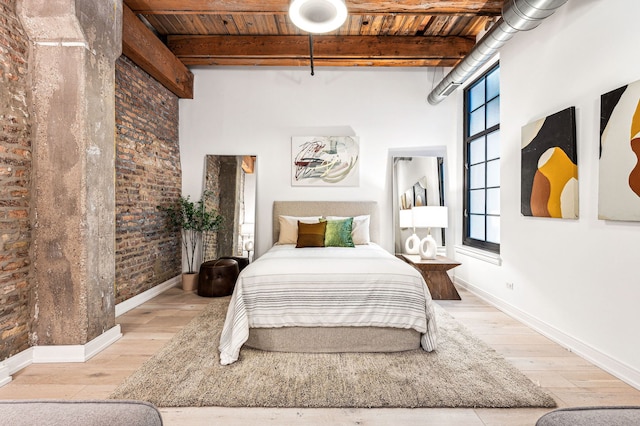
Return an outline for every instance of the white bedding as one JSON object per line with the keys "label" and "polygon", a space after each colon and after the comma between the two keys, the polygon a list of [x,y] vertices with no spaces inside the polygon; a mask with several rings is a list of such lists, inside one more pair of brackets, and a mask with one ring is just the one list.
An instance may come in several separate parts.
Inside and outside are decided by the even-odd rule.
{"label": "white bedding", "polygon": [[241,346],[247,341],[250,328],[297,326],[362,326],[412,328],[422,333],[421,346],[426,351],[435,350],[437,343],[437,335],[431,297],[420,273],[402,260],[396,258],[374,243],[348,248],[329,247],[319,248],[297,248],[293,245],[276,245],[254,262],[244,269],[238,278],[230,303],[219,346],[221,364],[226,365],[238,360]]}

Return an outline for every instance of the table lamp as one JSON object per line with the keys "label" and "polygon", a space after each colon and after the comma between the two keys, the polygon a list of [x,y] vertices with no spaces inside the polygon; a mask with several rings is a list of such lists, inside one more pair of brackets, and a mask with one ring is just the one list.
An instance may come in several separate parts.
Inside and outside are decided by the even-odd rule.
{"label": "table lamp", "polygon": [[240,232],[242,237],[243,245],[244,250],[247,251],[247,256],[251,261],[251,252],[254,248],[253,238],[255,227],[254,223],[242,223]]}
{"label": "table lamp", "polygon": [[413,213],[411,209],[404,209],[399,211],[399,223],[401,228],[413,228],[413,233],[405,242],[405,254],[419,254],[419,247],[420,241],[419,237],[415,234],[415,228],[413,218]]}
{"label": "table lamp", "polygon": [[447,207],[443,206],[421,206],[412,208],[413,216],[413,226],[419,228],[428,228],[428,236],[421,240],[418,246],[418,251],[422,259],[435,259],[437,252],[437,245],[431,234],[431,228],[446,228],[448,225],[448,220]]}

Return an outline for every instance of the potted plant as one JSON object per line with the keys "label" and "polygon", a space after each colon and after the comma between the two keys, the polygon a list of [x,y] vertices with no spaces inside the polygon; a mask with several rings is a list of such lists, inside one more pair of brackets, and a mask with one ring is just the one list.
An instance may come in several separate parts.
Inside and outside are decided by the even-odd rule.
{"label": "potted plant", "polygon": [[192,291],[196,289],[198,275],[194,267],[196,249],[201,245],[203,232],[216,231],[221,228],[223,221],[223,217],[214,209],[207,209],[205,202],[206,198],[213,194],[209,191],[205,191],[202,198],[196,202],[191,201],[189,196],[180,198],[174,205],[166,206],[157,206],[158,209],[166,213],[170,225],[172,229],[179,228],[182,236],[182,244],[186,253],[187,272],[183,273],[182,280],[183,291]]}

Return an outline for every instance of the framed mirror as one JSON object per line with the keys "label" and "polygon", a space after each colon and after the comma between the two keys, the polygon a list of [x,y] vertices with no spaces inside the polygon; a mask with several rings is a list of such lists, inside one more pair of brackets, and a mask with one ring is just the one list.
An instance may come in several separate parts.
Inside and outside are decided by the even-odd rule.
{"label": "framed mirror", "polygon": [[255,233],[256,177],[256,157],[251,155],[205,155],[204,190],[214,195],[205,198],[207,207],[215,209],[222,215],[224,219],[222,228],[216,232],[207,232],[203,237],[203,262],[217,259],[224,256],[245,257],[252,258]]}
{"label": "framed mirror", "polygon": [[[395,253],[405,253],[405,242],[414,232],[413,227],[405,222],[407,217],[411,217],[410,211],[413,207],[430,206],[446,206],[445,193],[445,165],[446,147],[432,147],[394,150],[390,152],[392,163],[392,179],[394,231],[394,247]],[[435,240],[439,250],[443,255],[446,242],[446,228],[431,228],[431,234]],[[414,228],[419,240],[427,236],[428,229],[422,228]]]}

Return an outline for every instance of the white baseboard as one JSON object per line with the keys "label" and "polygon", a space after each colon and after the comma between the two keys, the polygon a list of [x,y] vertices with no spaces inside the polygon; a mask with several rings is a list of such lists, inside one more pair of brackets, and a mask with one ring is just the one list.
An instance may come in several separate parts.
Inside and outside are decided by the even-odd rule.
{"label": "white baseboard", "polygon": [[26,367],[32,363],[33,355],[33,348],[29,348],[5,360],[0,363],[0,386],[8,383],[12,380],[11,376],[20,370]]}
{"label": "white baseboard", "polygon": [[640,389],[640,372],[629,366],[611,357],[575,338],[502,300],[462,279],[455,277],[455,283],[468,290],[488,303],[492,305],[572,352],[578,355],[637,389]]}
{"label": "white baseboard", "polygon": [[[122,337],[120,325],[117,324],[107,331],[84,345],[61,345],[33,346],[11,357],[0,362],[0,387],[12,381],[12,375],[33,363],[85,362],[103,350]],[[115,306],[115,313],[116,317],[136,307],[158,295],[170,288],[180,284],[180,276],[177,276]]]}
{"label": "white baseboard", "polygon": [[51,345],[35,346],[31,348],[33,350],[32,363],[51,363],[74,362],[85,362],[98,353],[119,339],[122,335],[120,325],[116,325],[104,333],[83,345]]}
{"label": "white baseboard", "polygon": [[178,275],[144,292],[122,302],[116,305],[115,310],[115,316],[117,317],[141,305],[151,299],[162,293],[170,288],[180,285],[182,276]]}
{"label": "white baseboard", "polygon": [[12,379],[11,375],[9,373],[9,369],[8,365],[0,364],[0,387],[10,382]]}

